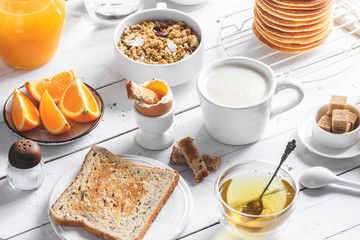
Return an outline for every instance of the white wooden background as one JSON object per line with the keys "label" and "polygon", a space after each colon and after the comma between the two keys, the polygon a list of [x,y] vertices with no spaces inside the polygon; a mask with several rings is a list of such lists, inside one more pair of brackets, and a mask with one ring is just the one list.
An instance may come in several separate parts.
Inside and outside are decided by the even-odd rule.
{"label": "white wooden background", "polygon": [[[171,148],[160,151],[147,151],[135,143],[134,136],[137,128],[131,108],[131,102],[127,100],[124,86],[125,82],[116,71],[113,60],[112,37],[115,26],[104,26],[93,22],[87,14],[83,2],[79,0],[71,0],[67,2],[68,12],[65,28],[59,49],[55,57],[47,64],[35,70],[23,71],[12,68],[0,61],[0,107],[2,108],[6,99],[12,92],[15,87],[19,87],[27,81],[46,76],[50,76],[62,71],[73,69],[76,75],[96,89],[103,98],[105,106],[105,114],[99,126],[87,136],[76,142],[59,146],[41,146],[45,167],[46,176],[43,185],[35,192],[23,194],[17,193],[11,190],[5,178],[5,170],[8,150],[12,143],[18,139],[7,127],[1,115],[0,120],[0,238],[17,240],[59,240],[48,221],[48,198],[53,187],[64,174],[81,163],[90,146],[96,144],[104,147],[116,154],[136,154],[152,158],[168,164]],[[190,186],[194,199],[194,209],[190,223],[179,238],[188,240],[227,239],[240,239],[220,223],[221,217],[214,200],[213,189],[214,182],[219,173],[230,164],[242,159],[262,159],[274,162],[278,162],[287,142],[293,138],[297,139],[298,147],[285,164],[285,168],[292,169],[291,173],[298,179],[301,173],[313,166],[319,165],[324,166],[345,178],[360,181],[360,168],[359,157],[335,160],[322,157],[312,153],[301,144],[296,133],[297,120],[317,103],[327,101],[331,94],[347,95],[351,103],[360,102],[360,61],[348,70],[338,76],[313,84],[304,84],[306,94],[302,103],[297,107],[272,119],[262,139],[255,144],[247,146],[230,146],[221,144],[210,137],[204,127],[195,87],[195,78],[187,83],[172,89],[176,102],[176,116],[174,122],[174,128],[177,140],[187,136],[193,137],[200,152],[221,156],[222,160],[219,171],[211,174],[202,183],[195,183],[191,170],[181,167],[175,167]],[[352,190],[335,186],[314,190],[302,188],[293,214],[286,223],[267,239],[359,239],[360,231],[360,191]],[[219,32],[222,18],[240,4],[238,0],[210,0],[205,4],[194,6],[183,6],[168,2],[168,7],[187,12],[197,20],[203,28],[205,44],[205,65],[212,61],[226,56],[220,44]],[[144,0],[141,8],[153,8],[157,1],[153,0]],[[286,93],[277,100],[285,100]]]}

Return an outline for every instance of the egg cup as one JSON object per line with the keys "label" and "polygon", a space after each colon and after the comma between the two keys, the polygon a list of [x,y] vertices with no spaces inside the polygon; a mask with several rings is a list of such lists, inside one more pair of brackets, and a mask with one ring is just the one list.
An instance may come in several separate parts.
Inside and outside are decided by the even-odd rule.
{"label": "egg cup", "polygon": [[150,150],[159,150],[164,149],[172,145],[174,141],[175,137],[175,133],[171,126],[172,126],[174,115],[175,105],[175,101],[174,101],[170,110],[166,113],[162,115],[156,117],[146,116],[142,114],[136,109],[134,104],[133,110],[134,109],[136,121],[139,128],[136,134],[135,138],[138,144],[144,148]]}

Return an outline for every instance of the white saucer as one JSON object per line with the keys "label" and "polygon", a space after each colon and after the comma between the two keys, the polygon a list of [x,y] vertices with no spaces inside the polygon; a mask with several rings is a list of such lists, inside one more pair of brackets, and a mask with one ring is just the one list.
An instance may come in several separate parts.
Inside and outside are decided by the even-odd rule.
{"label": "white saucer", "polygon": [[321,156],[336,159],[341,159],[354,157],[360,155],[360,141],[348,148],[343,148],[339,149],[331,148],[325,146],[319,143],[315,138],[312,131],[313,124],[312,120],[315,113],[315,108],[313,110],[304,115],[299,121],[297,127],[297,132],[300,139],[303,144],[311,151]]}
{"label": "white saucer", "polygon": [[[190,220],[193,208],[193,200],[191,192],[188,186],[182,177],[180,176],[179,182],[174,191],[144,236],[143,240],[150,240],[154,239],[159,240],[168,240],[177,238],[186,227]],[[63,240],[101,240],[101,239],[85,231],[79,227],[72,227],[62,226],[54,224],[50,217],[50,221],[53,228],[58,237]],[[64,175],[54,187],[49,200],[49,209],[56,200],[71,183],[74,180],[81,168],[81,164],[79,166]],[[136,164],[154,167],[171,169],[170,167],[163,163],[150,158],[132,155],[121,155],[121,157]]]}

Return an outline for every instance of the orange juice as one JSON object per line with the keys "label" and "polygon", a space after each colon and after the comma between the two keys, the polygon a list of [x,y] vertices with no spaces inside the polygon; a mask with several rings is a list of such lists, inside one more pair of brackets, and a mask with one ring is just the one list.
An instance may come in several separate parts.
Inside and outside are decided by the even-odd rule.
{"label": "orange juice", "polygon": [[66,8],[64,0],[0,0],[0,57],[9,65],[20,68],[35,68],[47,62],[53,57],[56,52],[62,32],[65,18]]}

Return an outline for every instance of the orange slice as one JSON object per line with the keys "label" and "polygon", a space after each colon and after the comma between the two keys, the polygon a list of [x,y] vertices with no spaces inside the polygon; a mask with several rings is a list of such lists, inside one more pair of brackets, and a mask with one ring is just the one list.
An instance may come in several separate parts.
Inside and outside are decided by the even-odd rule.
{"label": "orange slice", "polygon": [[94,120],[100,117],[100,110],[98,105],[94,97],[86,85],[77,78],[75,78],[71,84],[67,88],[63,94],[60,100],[59,107],[62,113],[67,117],[75,121],[80,122],[89,122]]}
{"label": "orange slice", "polygon": [[39,113],[36,107],[32,101],[23,93],[16,88],[15,87],[12,102],[12,118],[15,128],[19,131],[25,131],[30,130],[40,125],[40,120]]}
{"label": "orange slice", "polygon": [[40,102],[40,100],[46,89],[56,103],[58,103],[63,93],[67,86],[71,83],[74,78],[74,74],[72,70],[69,71],[60,73],[52,77],[51,79],[47,78],[33,80],[25,83],[26,88],[33,98]]}
{"label": "orange slice", "polygon": [[66,132],[70,130],[70,126],[66,119],[59,109],[50,95],[46,89],[41,99],[39,108],[40,112],[40,117],[43,124],[45,128],[49,133],[54,134],[60,134]]}

